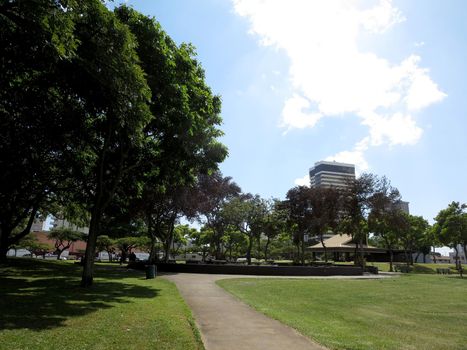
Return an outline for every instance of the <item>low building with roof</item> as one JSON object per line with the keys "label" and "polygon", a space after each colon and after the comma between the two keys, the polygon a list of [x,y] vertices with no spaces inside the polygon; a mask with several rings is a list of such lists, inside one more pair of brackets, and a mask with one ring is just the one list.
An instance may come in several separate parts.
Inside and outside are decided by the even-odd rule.
{"label": "low building with roof", "polygon": [[[338,261],[350,261],[357,252],[358,255],[362,248],[365,256],[368,261],[389,261],[389,251],[384,248],[380,248],[369,245],[365,242],[362,247],[356,244],[351,235],[345,234],[340,235],[336,234],[328,238],[323,241],[324,245],[320,242],[307,248],[307,250],[315,255],[318,254],[324,254],[326,249],[327,254],[333,256],[333,260]],[[394,262],[401,262],[406,260],[402,250],[393,250]]]}

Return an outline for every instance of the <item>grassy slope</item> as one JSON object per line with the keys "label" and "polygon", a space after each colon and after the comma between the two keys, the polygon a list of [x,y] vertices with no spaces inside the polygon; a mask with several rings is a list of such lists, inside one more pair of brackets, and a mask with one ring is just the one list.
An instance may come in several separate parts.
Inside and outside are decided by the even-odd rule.
{"label": "grassy slope", "polygon": [[130,271],[114,266],[98,266],[94,286],[88,290],[78,287],[81,268],[71,263],[22,259],[10,260],[10,266],[0,268],[0,348],[12,350],[17,349],[138,349],[203,349],[199,334],[194,325],[191,313],[172,283],[162,279],[145,280],[141,272]]}
{"label": "grassy slope", "polygon": [[409,275],[398,278],[379,280],[294,280],[248,279],[220,280],[218,284],[260,311],[295,328],[304,334],[333,349],[467,349],[467,280],[451,276]]}

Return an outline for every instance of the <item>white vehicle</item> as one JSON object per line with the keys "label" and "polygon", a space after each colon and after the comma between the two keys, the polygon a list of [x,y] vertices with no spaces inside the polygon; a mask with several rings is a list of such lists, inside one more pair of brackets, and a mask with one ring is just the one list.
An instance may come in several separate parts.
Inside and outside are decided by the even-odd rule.
{"label": "white vehicle", "polygon": [[203,261],[203,257],[201,254],[197,253],[186,253],[184,254],[176,255],[175,258],[176,261],[184,261],[194,263],[200,263]]}
{"label": "white vehicle", "polygon": [[[247,258],[237,258],[236,263],[241,264],[247,264]],[[251,258],[251,263],[255,263],[260,262],[255,258]]]}
{"label": "white vehicle", "polygon": [[148,253],[143,253],[139,252],[141,253],[134,253],[136,257],[136,260],[139,261],[144,261],[149,259],[150,254]]}

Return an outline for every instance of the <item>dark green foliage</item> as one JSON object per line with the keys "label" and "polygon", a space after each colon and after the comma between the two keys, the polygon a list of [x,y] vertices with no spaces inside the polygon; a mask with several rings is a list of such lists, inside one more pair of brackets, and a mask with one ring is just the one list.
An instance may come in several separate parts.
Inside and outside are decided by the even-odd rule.
{"label": "dark green foliage", "polygon": [[248,242],[246,254],[247,264],[251,265],[251,254],[254,242],[259,240],[262,233],[263,233],[265,221],[267,213],[267,205],[265,200],[258,195],[245,194],[239,197],[234,198],[224,206],[222,214],[225,219],[224,220],[233,226],[246,237]]}
{"label": "dark green foliage", "polygon": [[[199,175],[196,190],[196,199],[198,203],[197,214],[199,222],[204,223],[205,227],[209,233],[209,244],[211,248],[211,253],[218,259],[223,259],[222,246],[229,242],[233,236],[228,233],[230,223],[226,220],[223,214],[224,205],[240,194],[241,190],[239,186],[233,181],[231,177],[224,177],[220,171],[216,171],[211,174],[205,175]],[[228,243],[230,252],[233,247]]]}
{"label": "dark green foliage", "polygon": [[74,115],[79,108],[65,77],[66,66],[76,57],[77,39],[73,34],[74,26],[72,11],[63,11],[69,6],[74,5],[72,1],[45,1],[3,1],[0,5],[0,104],[0,169],[0,202],[0,258],[4,257],[9,246],[17,242],[28,233],[37,212],[50,198],[51,194],[61,188],[62,182],[70,169],[68,164],[61,164],[63,159],[72,156],[73,151],[64,146],[71,143],[75,134]]}
{"label": "dark green foliage", "polygon": [[[467,213],[466,211],[467,205],[456,202],[452,202],[447,208],[440,211],[435,219],[435,223],[433,226],[433,233],[437,241],[454,249],[456,253],[456,258],[458,258],[459,252],[458,246],[460,245],[464,251],[464,254],[467,255]],[[456,260],[456,266],[458,266],[459,271],[462,271],[462,267],[459,260]]]}
{"label": "dark green foliage", "polygon": [[103,220],[109,224],[118,216],[120,226],[133,227],[136,215],[130,208],[135,204],[129,199],[138,198],[155,185],[164,193],[167,189],[192,184],[199,173],[210,173],[228,152],[216,139],[223,134],[217,127],[220,123],[220,98],[212,94],[204,79],[204,72],[195,58],[194,48],[189,44],[176,45],[162,30],[156,21],[126,7],[117,8],[114,14],[99,0],[71,1],[4,1],[0,6],[1,47],[0,96],[0,167],[8,170],[0,174],[0,233],[0,256],[4,257],[9,247],[27,234],[37,212],[58,201],[65,208],[71,203],[78,208],[87,210],[89,214],[89,232],[82,284],[86,286],[92,284],[92,268],[97,237],[101,232]]}

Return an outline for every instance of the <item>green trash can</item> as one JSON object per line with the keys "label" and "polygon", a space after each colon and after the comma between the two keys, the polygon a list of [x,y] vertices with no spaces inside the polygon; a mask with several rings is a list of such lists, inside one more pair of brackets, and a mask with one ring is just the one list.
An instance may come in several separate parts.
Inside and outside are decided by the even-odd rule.
{"label": "green trash can", "polygon": [[154,279],[156,276],[156,265],[147,265],[146,268],[146,279]]}

